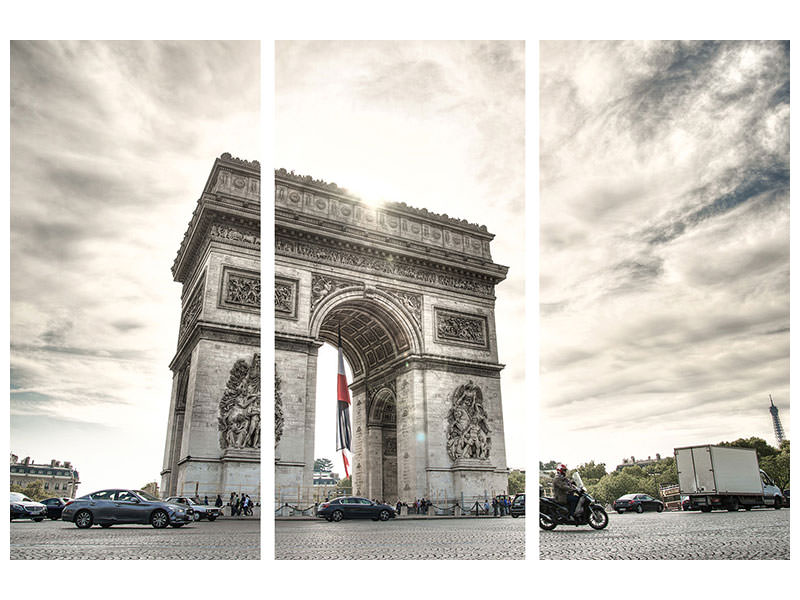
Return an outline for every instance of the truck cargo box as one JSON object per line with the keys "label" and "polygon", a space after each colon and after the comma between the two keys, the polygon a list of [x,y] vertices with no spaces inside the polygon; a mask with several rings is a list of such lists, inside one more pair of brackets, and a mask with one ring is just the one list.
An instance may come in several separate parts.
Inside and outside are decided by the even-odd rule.
{"label": "truck cargo box", "polygon": [[692,447],[676,448],[675,453],[680,489],[682,494],[717,494],[762,495],[763,491],[756,450],[749,448],[737,448],[705,445]]}

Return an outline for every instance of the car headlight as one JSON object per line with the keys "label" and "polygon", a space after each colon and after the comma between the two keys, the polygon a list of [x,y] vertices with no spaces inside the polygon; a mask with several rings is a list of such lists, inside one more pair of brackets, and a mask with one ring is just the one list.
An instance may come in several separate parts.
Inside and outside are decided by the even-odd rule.
{"label": "car headlight", "polygon": [[11,509],[20,510],[18,511],[24,510],[22,506],[18,504],[11,504]]}

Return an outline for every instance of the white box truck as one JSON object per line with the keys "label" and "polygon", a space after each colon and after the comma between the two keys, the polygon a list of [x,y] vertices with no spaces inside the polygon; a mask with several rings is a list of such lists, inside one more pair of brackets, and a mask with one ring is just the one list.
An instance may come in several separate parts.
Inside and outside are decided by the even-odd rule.
{"label": "white box truck", "polygon": [[780,509],[785,503],[781,490],[758,465],[756,449],[703,445],[674,449],[681,496],[688,496],[690,504],[705,512],[709,512],[713,509],[724,509],[735,511],[742,507],[749,511],[753,506],[769,506]]}

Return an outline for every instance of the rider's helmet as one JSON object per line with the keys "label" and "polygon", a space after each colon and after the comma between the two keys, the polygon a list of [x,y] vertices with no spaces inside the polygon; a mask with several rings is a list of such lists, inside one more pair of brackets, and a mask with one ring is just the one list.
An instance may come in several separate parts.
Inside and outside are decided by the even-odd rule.
{"label": "rider's helmet", "polygon": [[556,469],[557,473],[562,475],[566,473],[567,469],[566,465],[562,463],[561,465],[560,463]]}

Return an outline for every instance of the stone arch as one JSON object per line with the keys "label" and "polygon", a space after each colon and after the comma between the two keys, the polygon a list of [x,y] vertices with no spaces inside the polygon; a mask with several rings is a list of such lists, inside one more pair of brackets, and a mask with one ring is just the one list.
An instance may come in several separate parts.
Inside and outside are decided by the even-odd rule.
{"label": "stone arch", "polygon": [[309,337],[337,346],[339,324],[342,328],[342,344],[343,352],[353,371],[355,380],[359,380],[370,374],[377,374],[400,359],[419,354],[422,350],[422,336],[408,310],[387,293],[382,290],[351,286],[333,292],[316,306],[309,324]]}

